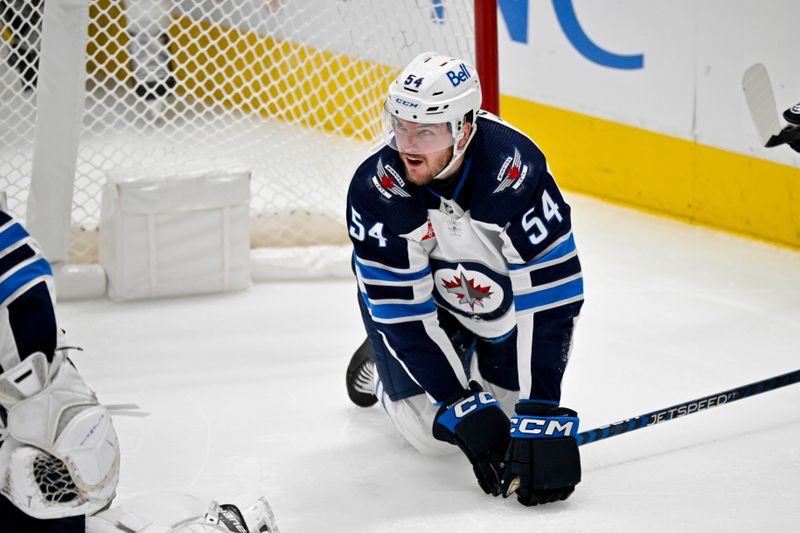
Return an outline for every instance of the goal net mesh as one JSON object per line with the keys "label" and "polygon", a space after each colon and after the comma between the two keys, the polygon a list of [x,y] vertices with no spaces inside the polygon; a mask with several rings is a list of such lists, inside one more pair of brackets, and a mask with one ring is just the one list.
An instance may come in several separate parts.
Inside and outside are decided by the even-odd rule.
{"label": "goal net mesh", "polygon": [[[474,61],[474,31],[473,0],[86,0],[89,18],[83,110],[73,198],[70,262],[96,263],[102,185],[110,172],[243,166],[251,171],[251,247],[292,246],[344,243],[347,239],[343,213],[347,184],[354,169],[380,135],[379,113],[383,94],[400,68],[421,51],[433,50]],[[12,213],[24,218],[31,170],[36,112],[36,79],[45,1],[37,0],[0,0],[0,185]]]}

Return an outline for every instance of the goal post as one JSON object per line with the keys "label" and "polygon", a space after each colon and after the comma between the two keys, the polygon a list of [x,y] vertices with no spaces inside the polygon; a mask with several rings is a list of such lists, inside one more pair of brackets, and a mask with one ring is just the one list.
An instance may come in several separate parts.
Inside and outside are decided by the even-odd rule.
{"label": "goal post", "polygon": [[83,64],[86,45],[86,32],[81,30],[88,26],[88,0],[48,0],[42,19],[41,43],[36,76],[36,114],[31,160],[31,177],[27,205],[27,227],[45,251],[49,260],[54,263],[65,262],[69,259],[69,230],[71,226],[73,193],[81,123],[84,86]]}
{"label": "goal post", "polygon": [[499,62],[497,24],[497,0],[474,0],[475,41],[475,65],[481,80],[483,97],[482,108],[500,117],[499,87]]}
{"label": "goal post", "polygon": [[286,257],[287,250],[320,247],[313,260],[317,271],[329,275],[337,269],[318,268],[320,257],[347,257],[332,250],[348,244],[343,214],[346,189],[353,170],[380,137],[380,102],[389,84],[405,64],[421,51],[432,50],[477,62],[488,109],[496,112],[497,84],[496,0],[17,0],[0,0],[0,189],[6,192],[11,213],[25,218],[52,260],[96,266],[102,188],[109,175],[120,171],[149,169],[182,171],[188,169],[244,167],[251,171],[250,238],[253,257],[264,258],[264,251],[278,250],[281,264],[293,264]]}

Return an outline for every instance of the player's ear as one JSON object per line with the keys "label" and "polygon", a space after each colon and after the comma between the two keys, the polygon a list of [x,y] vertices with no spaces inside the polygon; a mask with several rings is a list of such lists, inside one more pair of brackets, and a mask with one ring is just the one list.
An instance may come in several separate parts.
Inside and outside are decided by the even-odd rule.
{"label": "player's ear", "polygon": [[464,125],[463,131],[460,139],[459,139],[457,148],[460,150],[464,149],[470,137],[473,126],[473,123],[470,121],[466,121]]}

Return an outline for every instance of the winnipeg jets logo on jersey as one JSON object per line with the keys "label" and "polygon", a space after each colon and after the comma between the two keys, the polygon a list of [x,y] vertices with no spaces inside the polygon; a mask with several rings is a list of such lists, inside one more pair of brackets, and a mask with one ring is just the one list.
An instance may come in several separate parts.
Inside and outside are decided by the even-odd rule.
{"label": "winnipeg jets logo on jersey", "polygon": [[498,193],[510,186],[514,189],[518,189],[525,180],[528,170],[528,166],[521,163],[521,154],[515,146],[513,158],[507,157],[498,174],[497,179],[500,183],[492,193]]}
{"label": "winnipeg jets logo on jersey", "polygon": [[385,166],[380,157],[377,164],[377,176],[372,176],[372,182],[381,194],[389,200],[394,195],[402,197],[410,197],[410,193],[401,188],[405,185],[404,181],[396,170],[388,164]]}
{"label": "winnipeg jets logo on jersey", "polygon": [[501,305],[503,298],[503,291],[501,287],[485,274],[472,270],[468,270],[459,265],[457,269],[440,269],[435,272],[435,280],[437,289],[440,295],[452,306],[470,314],[487,313],[495,310]]}
{"label": "winnipeg jets logo on jersey", "polygon": [[466,278],[465,274],[461,271],[460,278],[451,280],[443,279],[443,284],[447,292],[454,295],[459,299],[458,304],[467,304],[474,313],[475,305],[479,305],[480,307],[484,307],[483,300],[491,297],[490,287],[476,284],[474,278],[470,279]]}

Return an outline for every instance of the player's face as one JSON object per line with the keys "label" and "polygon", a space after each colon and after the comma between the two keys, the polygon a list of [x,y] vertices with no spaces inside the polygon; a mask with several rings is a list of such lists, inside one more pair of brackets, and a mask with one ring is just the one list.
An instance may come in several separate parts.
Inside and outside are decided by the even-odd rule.
{"label": "player's face", "polygon": [[400,156],[404,166],[406,177],[413,183],[419,186],[427,184],[444,169],[451,160],[453,153],[453,147],[452,146],[439,152],[431,154],[411,154],[400,152]]}
{"label": "player's face", "polygon": [[394,131],[397,148],[405,169],[406,177],[413,183],[417,185],[425,185],[441,172],[450,161],[453,153],[453,138],[446,123],[434,124],[421,124],[395,119],[394,126]]}

